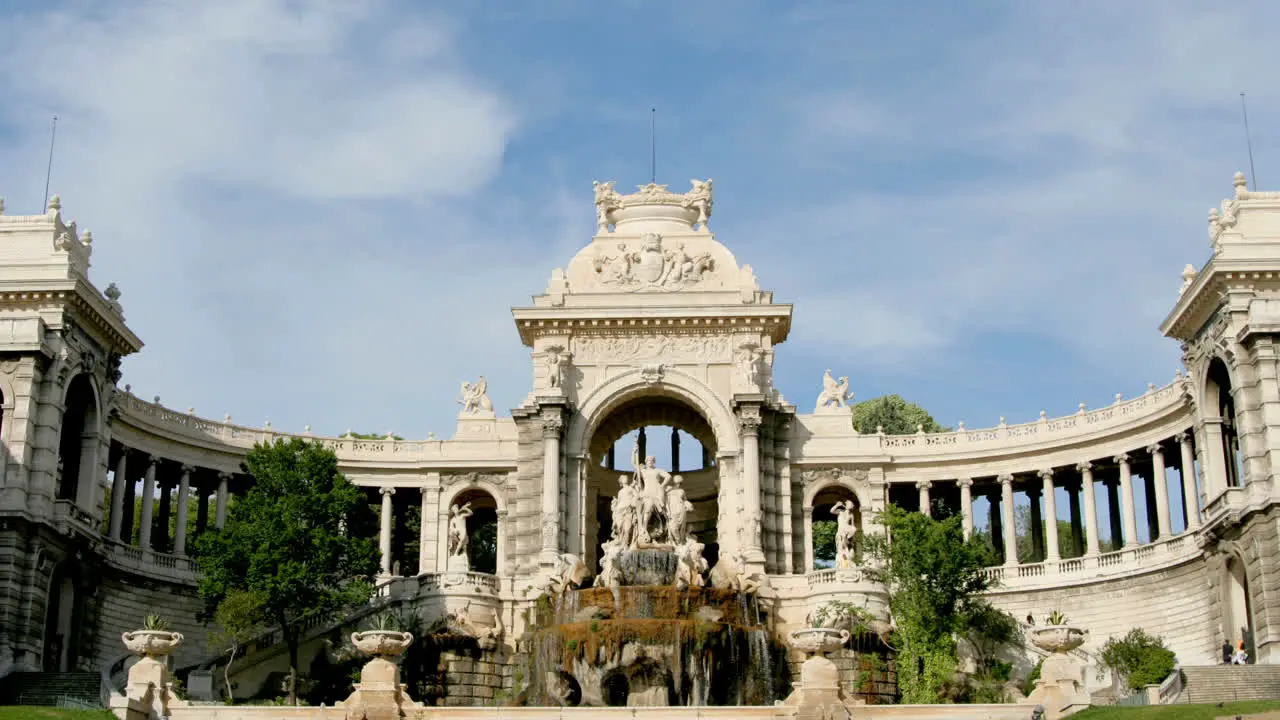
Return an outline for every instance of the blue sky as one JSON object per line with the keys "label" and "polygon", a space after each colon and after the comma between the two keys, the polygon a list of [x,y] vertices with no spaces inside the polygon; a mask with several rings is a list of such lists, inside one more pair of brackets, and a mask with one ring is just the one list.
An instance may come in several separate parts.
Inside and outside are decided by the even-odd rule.
{"label": "blue sky", "polygon": [[0,3],[0,191],[13,214],[39,210],[50,113],[61,116],[52,185],[68,215],[95,232],[94,282],[118,282],[128,321],[148,347],[125,364],[125,379],[140,396],[247,424],[324,433],[392,431],[410,438],[451,434],[459,381],[486,374],[496,407],[512,408],[527,394],[530,372],[507,308],[528,303],[592,232],[591,180],[613,179],[625,188],[648,180],[648,108],[658,107],[658,179],[681,189],[691,176],[716,179],[716,236],[796,313],[791,338],[778,352],[774,384],[807,411],[826,367],[849,377],[858,399],[895,391],[929,408],[942,423],[979,427],[1068,413],[1169,381],[1178,365],[1179,348],[1155,329],[1177,296],[1181,267],[1208,259],[1205,212],[1229,192],[1232,172],[1247,168],[1237,94],[1247,90],[1262,188],[1280,188],[1273,72],[1280,59],[1273,35],[1280,7],[1266,3],[1115,2],[718,2],[359,3],[270,0]]}

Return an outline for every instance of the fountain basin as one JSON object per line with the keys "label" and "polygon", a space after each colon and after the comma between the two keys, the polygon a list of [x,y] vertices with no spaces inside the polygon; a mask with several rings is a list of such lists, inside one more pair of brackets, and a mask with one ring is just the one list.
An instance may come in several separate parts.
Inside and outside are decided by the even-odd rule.
{"label": "fountain basin", "polygon": [[663,586],[674,585],[678,563],[678,559],[670,547],[627,550],[619,552],[617,558],[621,584],[625,586]]}

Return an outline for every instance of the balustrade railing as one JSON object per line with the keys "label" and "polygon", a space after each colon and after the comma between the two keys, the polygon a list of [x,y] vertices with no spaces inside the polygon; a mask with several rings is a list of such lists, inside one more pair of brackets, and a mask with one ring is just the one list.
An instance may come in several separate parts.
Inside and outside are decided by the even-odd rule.
{"label": "balustrade railing", "polygon": [[146,550],[134,546],[111,542],[107,545],[108,555],[115,563],[145,572],[153,568],[161,568],[175,572],[169,574],[187,575],[194,576],[199,570],[198,563],[190,557]]}
{"label": "balustrade railing", "polygon": [[1075,577],[1081,579],[1094,579],[1110,576],[1118,576],[1194,556],[1198,551],[1191,536],[1183,534],[1149,544],[1100,554],[1057,560],[1006,566],[994,566],[982,570],[988,580],[999,585],[997,589],[1017,589],[1031,585],[1068,582]]}
{"label": "balustrade railing", "polygon": [[1127,423],[1135,418],[1178,407],[1186,403],[1184,392],[1185,379],[1179,378],[1164,387],[1153,389],[1133,399],[1118,402],[1106,407],[1057,418],[1042,417],[1036,421],[1012,425],[1004,424],[991,428],[965,429],[944,433],[919,433],[912,435],[884,435],[879,438],[882,449],[897,451],[959,450],[992,446],[1000,446],[1050,441],[1059,437],[1083,434]]}

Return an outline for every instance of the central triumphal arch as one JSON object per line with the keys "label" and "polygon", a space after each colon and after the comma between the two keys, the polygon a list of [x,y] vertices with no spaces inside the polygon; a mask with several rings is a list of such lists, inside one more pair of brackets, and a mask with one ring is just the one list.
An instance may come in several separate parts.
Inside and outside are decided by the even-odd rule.
{"label": "central triumphal arch", "polygon": [[690,504],[689,530],[709,545],[709,561],[725,549],[741,554],[751,570],[781,572],[790,566],[778,537],[790,520],[789,506],[763,507],[762,497],[781,499],[789,426],[795,411],[771,385],[774,347],[786,339],[791,322],[792,305],[775,303],[771,293],[762,290],[749,265],[741,265],[708,229],[712,206],[711,181],[694,181],[691,191],[679,195],[658,184],[643,185],[633,194],[619,194],[612,183],[596,183],[597,231],[590,243],[553,274],[545,293],[512,312],[524,343],[532,349],[534,390],[521,412],[540,421],[542,436],[541,468],[526,479],[542,483],[539,526],[518,528],[525,537],[536,533],[539,564],[553,567],[565,552],[580,556],[594,570],[607,535],[609,502],[617,496],[620,476],[633,472],[632,464],[614,456],[614,443],[628,432],[665,424],[694,438],[703,448],[703,463],[679,473]]}

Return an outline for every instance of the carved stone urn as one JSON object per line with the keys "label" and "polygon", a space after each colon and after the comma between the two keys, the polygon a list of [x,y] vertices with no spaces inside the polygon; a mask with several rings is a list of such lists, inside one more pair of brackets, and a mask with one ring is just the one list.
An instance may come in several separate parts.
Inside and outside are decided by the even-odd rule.
{"label": "carved stone urn", "polygon": [[1042,663],[1040,679],[1036,681],[1036,688],[1024,702],[1033,705],[1042,705],[1045,709],[1046,717],[1052,720],[1089,705],[1090,699],[1084,684],[1085,664],[1069,653],[1084,644],[1088,636],[1088,631],[1077,627],[1062,624],[1029,628],[1028,633],[1030,642],[1036,647],[1049,653]]}
{"label": "carved stone urn", "polygon": [[354,646],[363,653],[378,658],[389,658],[401,656],[413,642],[414,638],[411,633],[385,630],[372,630],[363,632],[356,632],[352,634],[351,639]]}
{"label": "carved stone urn", "polygon": [[348,720],[397,720],[407,715],[406,711],[423,707],[407,696],[404,685],[399,682],[399,666],[392,660],[403,654],[415,639],[411,633],[386,630],[372,630],[352,633],[351,639],[354,647],[373,658],[362,668],[360,680],[355,686],[352,694],[343,704]]}
{"label": "carved stone urn", "polygon": [[1079,647],[1085,642],[1088,634],[1085,630],[1067,625],[1048,625],[1030,629],[1030,640],[1036,647],[1051,653],[1066,653]]}
{"label": "carved stone urn", "polygon": [[848,630],[832,628],[810,627],[792,631],[788,636],[788,643],[792,648],[810,654],[801,667],[800,682],[783,704],[797,707],[796,718],[821,717],[849,717],[839,686],[839,671],[835,663],[825,657],[825,653],[835,651],[844,645],[852,636]]}
{"label": "carved stone urn", "polygon": [[172,654],[185,639],[181,633],[164,630],[139,630],[122,634],[122,640],[127,649],[140,656],[155,660]]}

